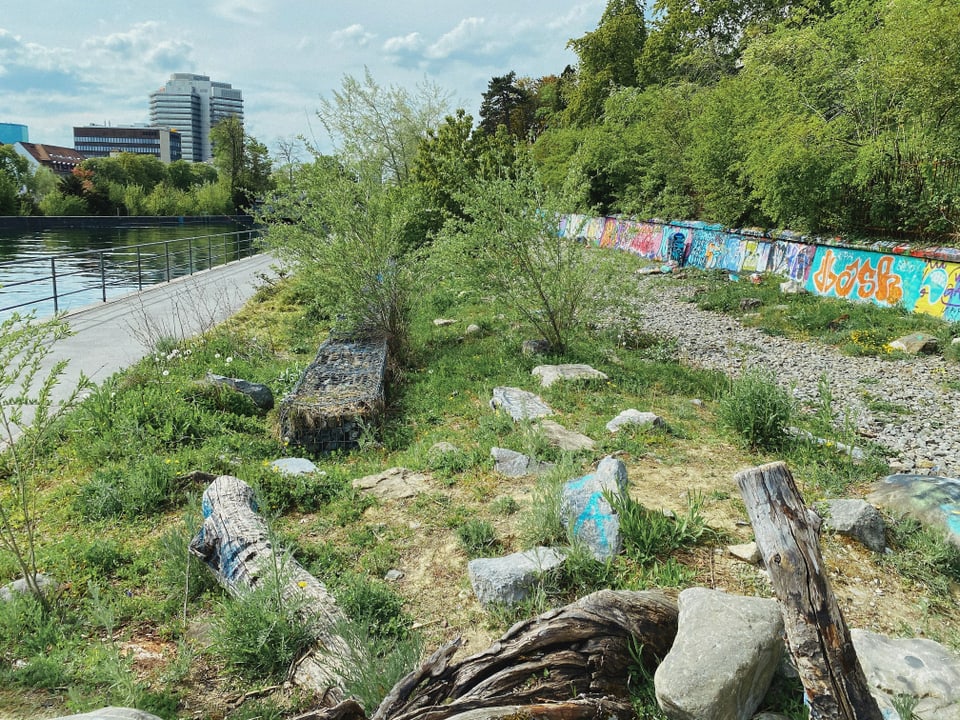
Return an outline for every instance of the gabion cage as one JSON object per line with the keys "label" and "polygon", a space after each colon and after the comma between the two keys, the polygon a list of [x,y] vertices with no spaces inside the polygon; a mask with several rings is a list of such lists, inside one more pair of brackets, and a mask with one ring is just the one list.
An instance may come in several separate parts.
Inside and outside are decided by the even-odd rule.
{"label": "gabion cage", "polygon": [[315,357],[293,389],[281,402],[279,416],[281,437],[287,442],[300,446],[310,452],[319,453],[356,447],[364,430],[377,424],[385,406],[385,378],[387,354],[386,339],[356,339],[330,338],[322,343]]}

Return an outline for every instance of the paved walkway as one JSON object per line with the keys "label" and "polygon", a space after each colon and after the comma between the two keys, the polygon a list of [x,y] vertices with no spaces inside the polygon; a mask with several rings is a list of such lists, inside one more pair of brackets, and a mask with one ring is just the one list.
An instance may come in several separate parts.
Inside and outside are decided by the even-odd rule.
{"label": "paved walkway", "polygon": [[46,371],[60,360],[68,359],[68,365],[54,393],[54,401],[63,401],[76,385],[81,373],[98,384],[147,355],[161,338],[184,339],[207,330],[237,312],[254,294],[264,275],[274,275],[270,267],[277,262],[271,254],[260,254],[145,289],[125,296],[70,312],[64,317],[74,334],[57,342],[44,364]]}

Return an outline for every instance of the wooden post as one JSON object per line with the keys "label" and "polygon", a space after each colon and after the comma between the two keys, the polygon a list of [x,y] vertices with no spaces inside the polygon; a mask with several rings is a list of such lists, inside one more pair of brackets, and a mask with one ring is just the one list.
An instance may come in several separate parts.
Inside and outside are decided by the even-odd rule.
{"label": "wooden post", "polygon": [[849,631],[827,578],[818,539],[821,518],[806,508],[786,463],[776,462],[738,472],[735,477],[753,526],[757,543],[783,614],[789,650],[796,664],[810,707],[810,720],[882,720],[881,712],[869,689],[850,637]]}

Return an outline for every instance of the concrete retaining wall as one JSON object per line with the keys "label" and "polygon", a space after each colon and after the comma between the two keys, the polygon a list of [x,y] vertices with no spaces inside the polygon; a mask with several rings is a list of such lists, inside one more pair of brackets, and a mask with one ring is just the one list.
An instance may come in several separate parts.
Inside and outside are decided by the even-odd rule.
{"label": "concrete retaining wall", "polygon": [[733,230],[697,221],[640,221],[627,218],[568,215],[561,218],[561,234],[571,237],[578,237],[595,246],[629,251],[648,259],[666,262],[670,260],[705,269],[720,269],[735,273],[772,272],[802,283],[806,290],[819,295],[858,301],[868,301],[884,306],[901,306],[910,311],[927,313],[951,322],[960,320],[960,250],[940,247],[922,248],[880,242],[869,245],[852,244],[839,238],[811,238],[790,232],[768,233],[761,230]]}

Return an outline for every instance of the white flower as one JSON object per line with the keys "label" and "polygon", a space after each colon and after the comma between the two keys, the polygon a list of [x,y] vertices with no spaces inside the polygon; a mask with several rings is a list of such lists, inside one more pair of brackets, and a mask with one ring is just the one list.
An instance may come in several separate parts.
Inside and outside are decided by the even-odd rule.
{"label": "white flower", "polygon": [[233,359],[232,356],[228,356],[225,360],[225,363],[229,364],[232,363]]}
{"label": "white flower", "polygon": [[218,359],[221,357],[220,353],[215,353],[215,358]]}
{"label": "white flower", "polygon": [[165,377],[169,375],[169,370],[163,370],[162,375]]}

